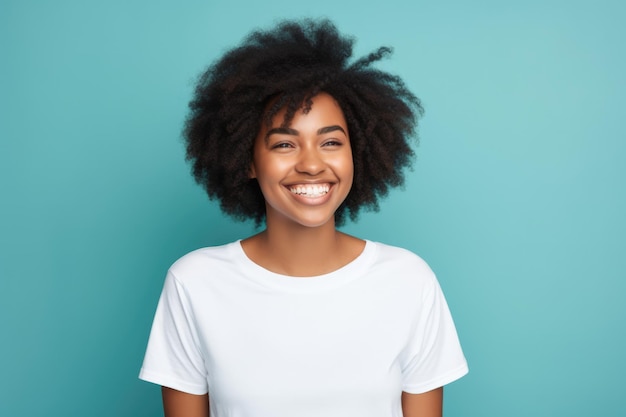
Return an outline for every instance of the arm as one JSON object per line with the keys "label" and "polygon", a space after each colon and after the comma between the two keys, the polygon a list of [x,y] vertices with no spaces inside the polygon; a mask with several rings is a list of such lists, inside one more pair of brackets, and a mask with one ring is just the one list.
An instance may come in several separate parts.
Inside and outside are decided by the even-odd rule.
{"label": "arm", "polygon": [[443,386],[425,393],[419,394],[411,394],[404,392],[402,394],[402,408],[404,417],[442,417],[443,399]]}
{"label": "arm", "polygon": [[200,395],[195,395],[182,392],[163,386],[162,389],[162,397],[165,417],[209,417],[209,403],[208,394]]}

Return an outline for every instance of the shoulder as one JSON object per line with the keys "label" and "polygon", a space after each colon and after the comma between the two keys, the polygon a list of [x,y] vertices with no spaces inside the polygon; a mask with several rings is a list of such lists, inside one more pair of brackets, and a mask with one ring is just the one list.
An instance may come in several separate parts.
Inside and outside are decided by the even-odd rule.
{"label": "shoulder", "polygon": [[386,267],[393,267],[397,268],[408,267],[413,271],[423,273],[432,274],[432,271],[427,262],[418,255],[407,249],[378,242],[370,242],[375,246],[376,252],[376,263],[384,265]]}
{"label": "shoulder", "polygon": [[398,285],[409,289],[422,291],[437,284],[436,276],[426,261],[413,252],[407,249],[378,242],[370,242],[374,247],[374,258],[371,271],[375,274],[382,277],[388,282],[394,282]]}
{"label": "shoulder", "polygon": [[239,264],[238,257],[239,252],[236,248],[240,241],[236,241],[224,245],[200,248],[186,254],[173,263],[168,272],[175,277],[177,281],[183,283],[193,281],[198,278],[206,278],[209,272],[226,271],[231,270]]}

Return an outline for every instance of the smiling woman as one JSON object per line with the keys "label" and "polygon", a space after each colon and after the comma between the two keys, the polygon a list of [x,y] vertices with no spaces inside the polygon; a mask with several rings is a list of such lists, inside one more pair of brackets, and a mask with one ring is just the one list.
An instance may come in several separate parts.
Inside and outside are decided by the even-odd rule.
{"label": "smiling woman", "polygon": [[226,245],[200,249],[184,256],[170,267],[159,302],[140,378],[163,386],[165,417],[181,416],[366,417],[433,417],[442,415],[442,386],[466,374],[467,367],[446,302],[434,274],[422,259],[406,250],[344,234],[335,228],[347,212],[354,220],[361,208],[377,208],[378,199],[403,181],[403,171],[412,159],[410,142],[421,107],[399,78],[369,67],[389,51],[386,47],[349,65],[353,40],[341,36],[329,21],[284,22],[272,31],[252,33],[241,46],[230,51],[207,70],[198,84],[186,128],[187,152],[196,178],[212,198],[218,198],[224,211],[238,218],[252,218],[266,226],[261,233]]}
{"label": "smiling woman", "polygon": [[312,98],[311,110],[307,113],[300,111],[294,115],[289,128],[281,127],[284,120],[284,110],[274,116],[271,127],[262,126],[255,141],[251,177],[256,178],[266,203],[266,222],[268,226],[288,222],[309,227],[325,226],[334,229],[334,214],[348,195],[353,181],[353,164],[347,124],[340,107],[332,97],[325,93],[321,93]]}

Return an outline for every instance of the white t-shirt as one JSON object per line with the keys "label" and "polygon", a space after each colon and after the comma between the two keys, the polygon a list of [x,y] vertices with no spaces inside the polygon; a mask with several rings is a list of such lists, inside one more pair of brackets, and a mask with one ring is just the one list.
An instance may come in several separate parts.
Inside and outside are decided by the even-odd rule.
{"label": "white t-shirt", "polygon": [[223,246],[200,249],[185,255],[170,268],[157,309],[140,377],[144,380],[193,394],[209,393],[211,417],[401,417],[401,392],[422,393],[442,386],[463,376],[468,370],[446,302],[434,274],[423,260],[407,250],[368,241],[361,255],[339,270],[321,276],[298,278],[273,273],[252,262],[237,241]]}

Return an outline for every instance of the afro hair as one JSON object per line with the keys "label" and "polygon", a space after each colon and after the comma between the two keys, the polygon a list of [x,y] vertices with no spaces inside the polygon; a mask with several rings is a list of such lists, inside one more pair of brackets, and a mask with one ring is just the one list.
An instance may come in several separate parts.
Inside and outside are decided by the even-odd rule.
{"label": "afro hair", "polygon": [[192,164],[193,177],[207,192],[210,198],[219,200],[221,210],[239,220],[254,219],[258,225],[265,218],[265,201],[256,180],[249,177],[255,139],[263,122],[270,126],[273,116],[282,109],[286,110],[283,126],[288,126],[298,109],[308,113],[314,96],[325,91],[338,102],[343,111],[349,130],[354,166],[354,181],[350,193],[335,214],[336,223],[341,225],[347,214],[355,221],[361,208],[377,211],[380,198],[385,197],[390,188],[403,185],[405,168],[410,167],[414,154],[410,141],[416,138],[417,121],[423,110],[419,99],[410,92],[399,77],[370,66],[391,53],[391,48],[383,47],[360,59],[350,62],[354,39],[341,35],[329,20],[304,20],[300,21],[283,21],[270,30],[257,30],[248,35],[240,45],[228,51],[202,74],[197,83],[184,130],[187,158]]}

